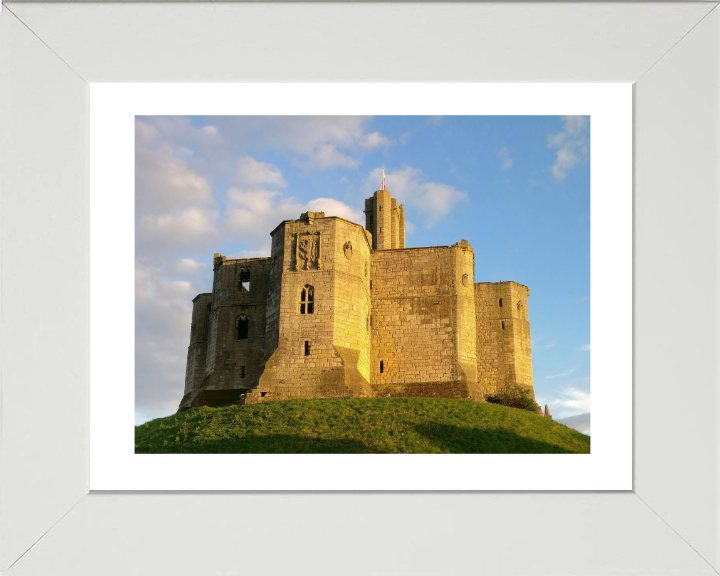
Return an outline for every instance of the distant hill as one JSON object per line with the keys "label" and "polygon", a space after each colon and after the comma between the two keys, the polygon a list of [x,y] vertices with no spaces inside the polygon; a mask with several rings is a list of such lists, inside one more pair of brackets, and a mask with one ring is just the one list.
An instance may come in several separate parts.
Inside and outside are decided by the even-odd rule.
{"label": "distant hill", "polygon": [[590,453],[590,437],[532,412],[468,400],[425,398],[336,398],[328,399],[276,401],[253,405],[212,408],[202,407],[152,421],[135,428],[136,453]]}
{"label": "distant hill", "polygon": [[579,431],[590,436],[591,422],[590,413],[585,413],[583,414],[577,415],[561,419],[556,419],[556,421],[569,427]]}

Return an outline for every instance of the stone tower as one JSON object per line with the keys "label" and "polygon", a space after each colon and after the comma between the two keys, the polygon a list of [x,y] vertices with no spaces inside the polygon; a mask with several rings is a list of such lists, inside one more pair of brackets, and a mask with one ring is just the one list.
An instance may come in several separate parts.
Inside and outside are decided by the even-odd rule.
{"label": "stone tower", "polygon": [[486,394],[492,394],[505,384],[517,384],[533,389],[530,329],[528,317],[527,300],[531,292],[526,286],[510,281],[493,283],[486,282],[475,284],[475,295],[478,371],[480,382]]}
{"label": "stone tower", "polygon": [[389,190],[377,190],[372,197],[365,200],[366,228],[373,237],[373,250],[381,250],[405,248],[405,224],[404,205],[398,205],[397,199],[391,198]]}
{"label": "stone tower", "polygon": [[274,282],[268,297],[266,340],[267,359],[261,367],[262,372],[255,390],[247,396],[246,402],[251,403],[265,399],[303,397],[372,396],[369,386],[369,348],[370,278],[371,240],[360,226],[337,217],[326,218],[323,212],[306,212],[297,220],[284,222],[271,233],[274,275]]}

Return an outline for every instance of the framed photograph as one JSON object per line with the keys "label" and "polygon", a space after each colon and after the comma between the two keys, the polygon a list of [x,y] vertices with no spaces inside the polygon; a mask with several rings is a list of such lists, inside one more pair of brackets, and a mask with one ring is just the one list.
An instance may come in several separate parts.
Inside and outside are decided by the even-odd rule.
{"label": "framed photograph", "polygon": [[[19,2],[3,5],[0,15],[2,158],[2,474],[0,489],[0,570],[9,574],[180,573],[334,573],[353,554],[352,574],[519,574],[715,574],[720,566],[717,487],[717,298],[718,18],[715,3],[651,4],[172,4],[36,4]],[[591,125],[592,237],[592,449],[590,454],[244,455],[242,465],[222,454],[148,455],[133,453],[133,287],[135,274],[133,184],[136,116],[200,115],[339,116],[518,115],[589,116]],[[186,534],[213,554],[168,554]],[[500,170],[516,157],[499,145],[494,155]],[[372,552],[357,555],[357,541],[372,537]],[[270,546],[288,554],[239,554],[244,547],[270,552]],[[595,294],[613,304],[595,314]],[[249,155],[277,176],[278,164]],[[397,166],[387,163],[388,176],[397,178]]]}
{"label": "framed photograph", "polygon": [[[91,221],[105,224],[91,227],[91,292],[103,301],[91,300],[91,332],[97,336],[91,358],[91,387],[91,489],[476,490],[631,489],[631,330],[615,329],[632,311],[621,287],[631,283],[631,85],[298,84],[294,85],[103,85],[91,88]],[[477,401],[498,394],[509,378],[533,397],[565,398],[581,403],[590,393],[589,376],[602,382],[593,398],[593,451],[580,435],[533,412],[516,423],[516,407],[479,414]],[[482,269],[474,270],[475,254],[487,271],[493,253],[511,245],[497,270],[517,269],[521,246],[507,237],[512,221],[531,203],[537,203],[514,233],[520,237],[536,227],[545,231],[526,241],[531,261],[546,260],[549,288],[540,291],[538,316],[548,324],[531,353],[528,290],[524,283],[483,282]],[[499,173],[505,180],[463,191],[459,179],[434,182],[408,162],[422,153],[428,159],[443,153],[443,163],[466,161],[467,177]],[[586,362],[585,373],[565,364],[532,371],[556,344],[551,335],[561,333],[562,311],[542,312],[555,296],[569,309],[581,335],[560,354],[563,362]],[[204,238],[214,258],[214,279],[200,299],[189,293],[175,303],[170,292],[194,281],[185,269],[196,264],[199,284]],[[154,409],[148,395],[176,411],[205,405],[207,411],[180,413],[133,429],[131,416]],[[362,173],[360,154],[370,157],[374,148],[384,148],[376,163],[400,155],[402,163]],[[484,227],[482,209],[507,222],[492,235],[472,233]],[[394,413],[392,425],[374,417],[354,432],[353,423],[363,411]],[[509,150],[523,147],[528,168],[512,175]],[[390,196],[384,214],[404,210],[393,235],[382,213],[384,191]],[[461,225],[454,203],[464,206],[468,239],[452,238]],[[93,377],[112,357],[117,367],[111,377]],[[289,211],[303,202],[292,193],[308,186],[301,215]],[[454,452],[438,470],[432,451]],[[335,411],[331,431],[318,432],[328,411]],[[301,238],[311,235],[310,257],[303,260]],[[235,433],[210,432],[225,418]],[[192,332],[190,348],[168,345]],[[221,438],[240,448],[207,448]],[[321,453],[291,458],[271,451]],[[346,253],[348,243],[357,247],[355,267]],[[409,399],[402,403],[367,399],[389,396]],[[255,247],[253,254],[234,254],[242,245]],[[367,398],[349,405],[329,398]],[[471,360],[456,360],[455,349],[466,356],[472,343]],[[491,154],[485,148],[493,134],[499,134]],[[331,387],[329,378],[341,371],[342,382]],[[585,354],[594,341],[592,371]],[[506,374],[494,358],[510,359]],[[403,133],[388,132],[395,122],[405,126]],[[169,140],[180,129],[180,150]],[[326,398],[319,407],[299,400]],[[203,187],[198,195],[179,180]],[[161,452],[175,449],[185,453],[171,458]],[[118,275],[136,279],[136,286],[118,280]],[[438,238],[423,249],[423,235]],[[361,141],[357,151],[346,127]],[[441,151],[432,148],[439,138],[446,139]],[[214,410],[241,402],[239,410]],[[194,368],[200,356],[211,365]],[[536,197],[518,192],[533,186]],[[439,102],[451,102],[444,117]],[[405,409],[415,415],[402,425]],[[263,276],[265,262],[275,280]],[[183,362],[172,371],[170,357]],[[451,420],[434,413],[439,405]],[[426,452],[407,459],[402,452]],[[370,179],[378,190],[365,193]],[[550,450],[581,453],[547,455]],[[368,210],[366,196],[379,207]],[[254,477],[241,479],[249,466]],[[451,443],[460,434],[467,443]],[[272,230],[272,250],[265,240]]]}

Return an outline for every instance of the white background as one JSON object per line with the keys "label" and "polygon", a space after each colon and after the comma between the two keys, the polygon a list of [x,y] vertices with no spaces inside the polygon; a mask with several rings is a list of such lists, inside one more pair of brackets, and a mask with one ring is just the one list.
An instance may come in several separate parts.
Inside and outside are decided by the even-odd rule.
{"label": "white background", "polygon": [[[12,576],[58,574],[111,576],[173,574],[451,575],[550,576],[622,575],[713,576],[720,567],[720,459],[718,363],[720,345],[719,200],[720,13],[715,2],[622,3],[234,4],[11,4],[0,12],[0,417],[0,570]],[[88,493],[89,273],[89,82],[222,82],[339,81],[568,82],[634,82],[634,371],[633,492],[329,493]]]}
{"label": "white background", "polygon": [[[125,85],[95,84],[90,91],[91,201],[91,490],[628,490],[632,488],[632,147],[632,87],[628,84],[587,85],[537,84],[355,84]],[[441,115],[454,114],[591,115],[591,365],[593,433],[591,455],[134,455],[134,115],[187,115],[278,114]],[[182,394],[183,382],[178,382],[178,402]]]}

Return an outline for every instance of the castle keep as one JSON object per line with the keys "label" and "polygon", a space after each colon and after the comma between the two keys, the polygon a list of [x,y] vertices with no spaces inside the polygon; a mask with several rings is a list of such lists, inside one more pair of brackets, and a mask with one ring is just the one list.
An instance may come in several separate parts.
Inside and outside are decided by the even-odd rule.
{"label": "castle keep", "polygon": [[506,383],[533,387],[527,299],[530,289],[516,282],[474,283],[474,251],[465,239],[451,246],[405,248],[405,210],[384,188],[365,201],[366,227],[319,212],[306,212],[297,220],[283,221],[272,232],[271,257],[232,260],[215,253],[212,291],[194,298],[184,395],[178,409],[240,402],[251,403],[295,398],[403,396],[429,396],[480,400]]}

